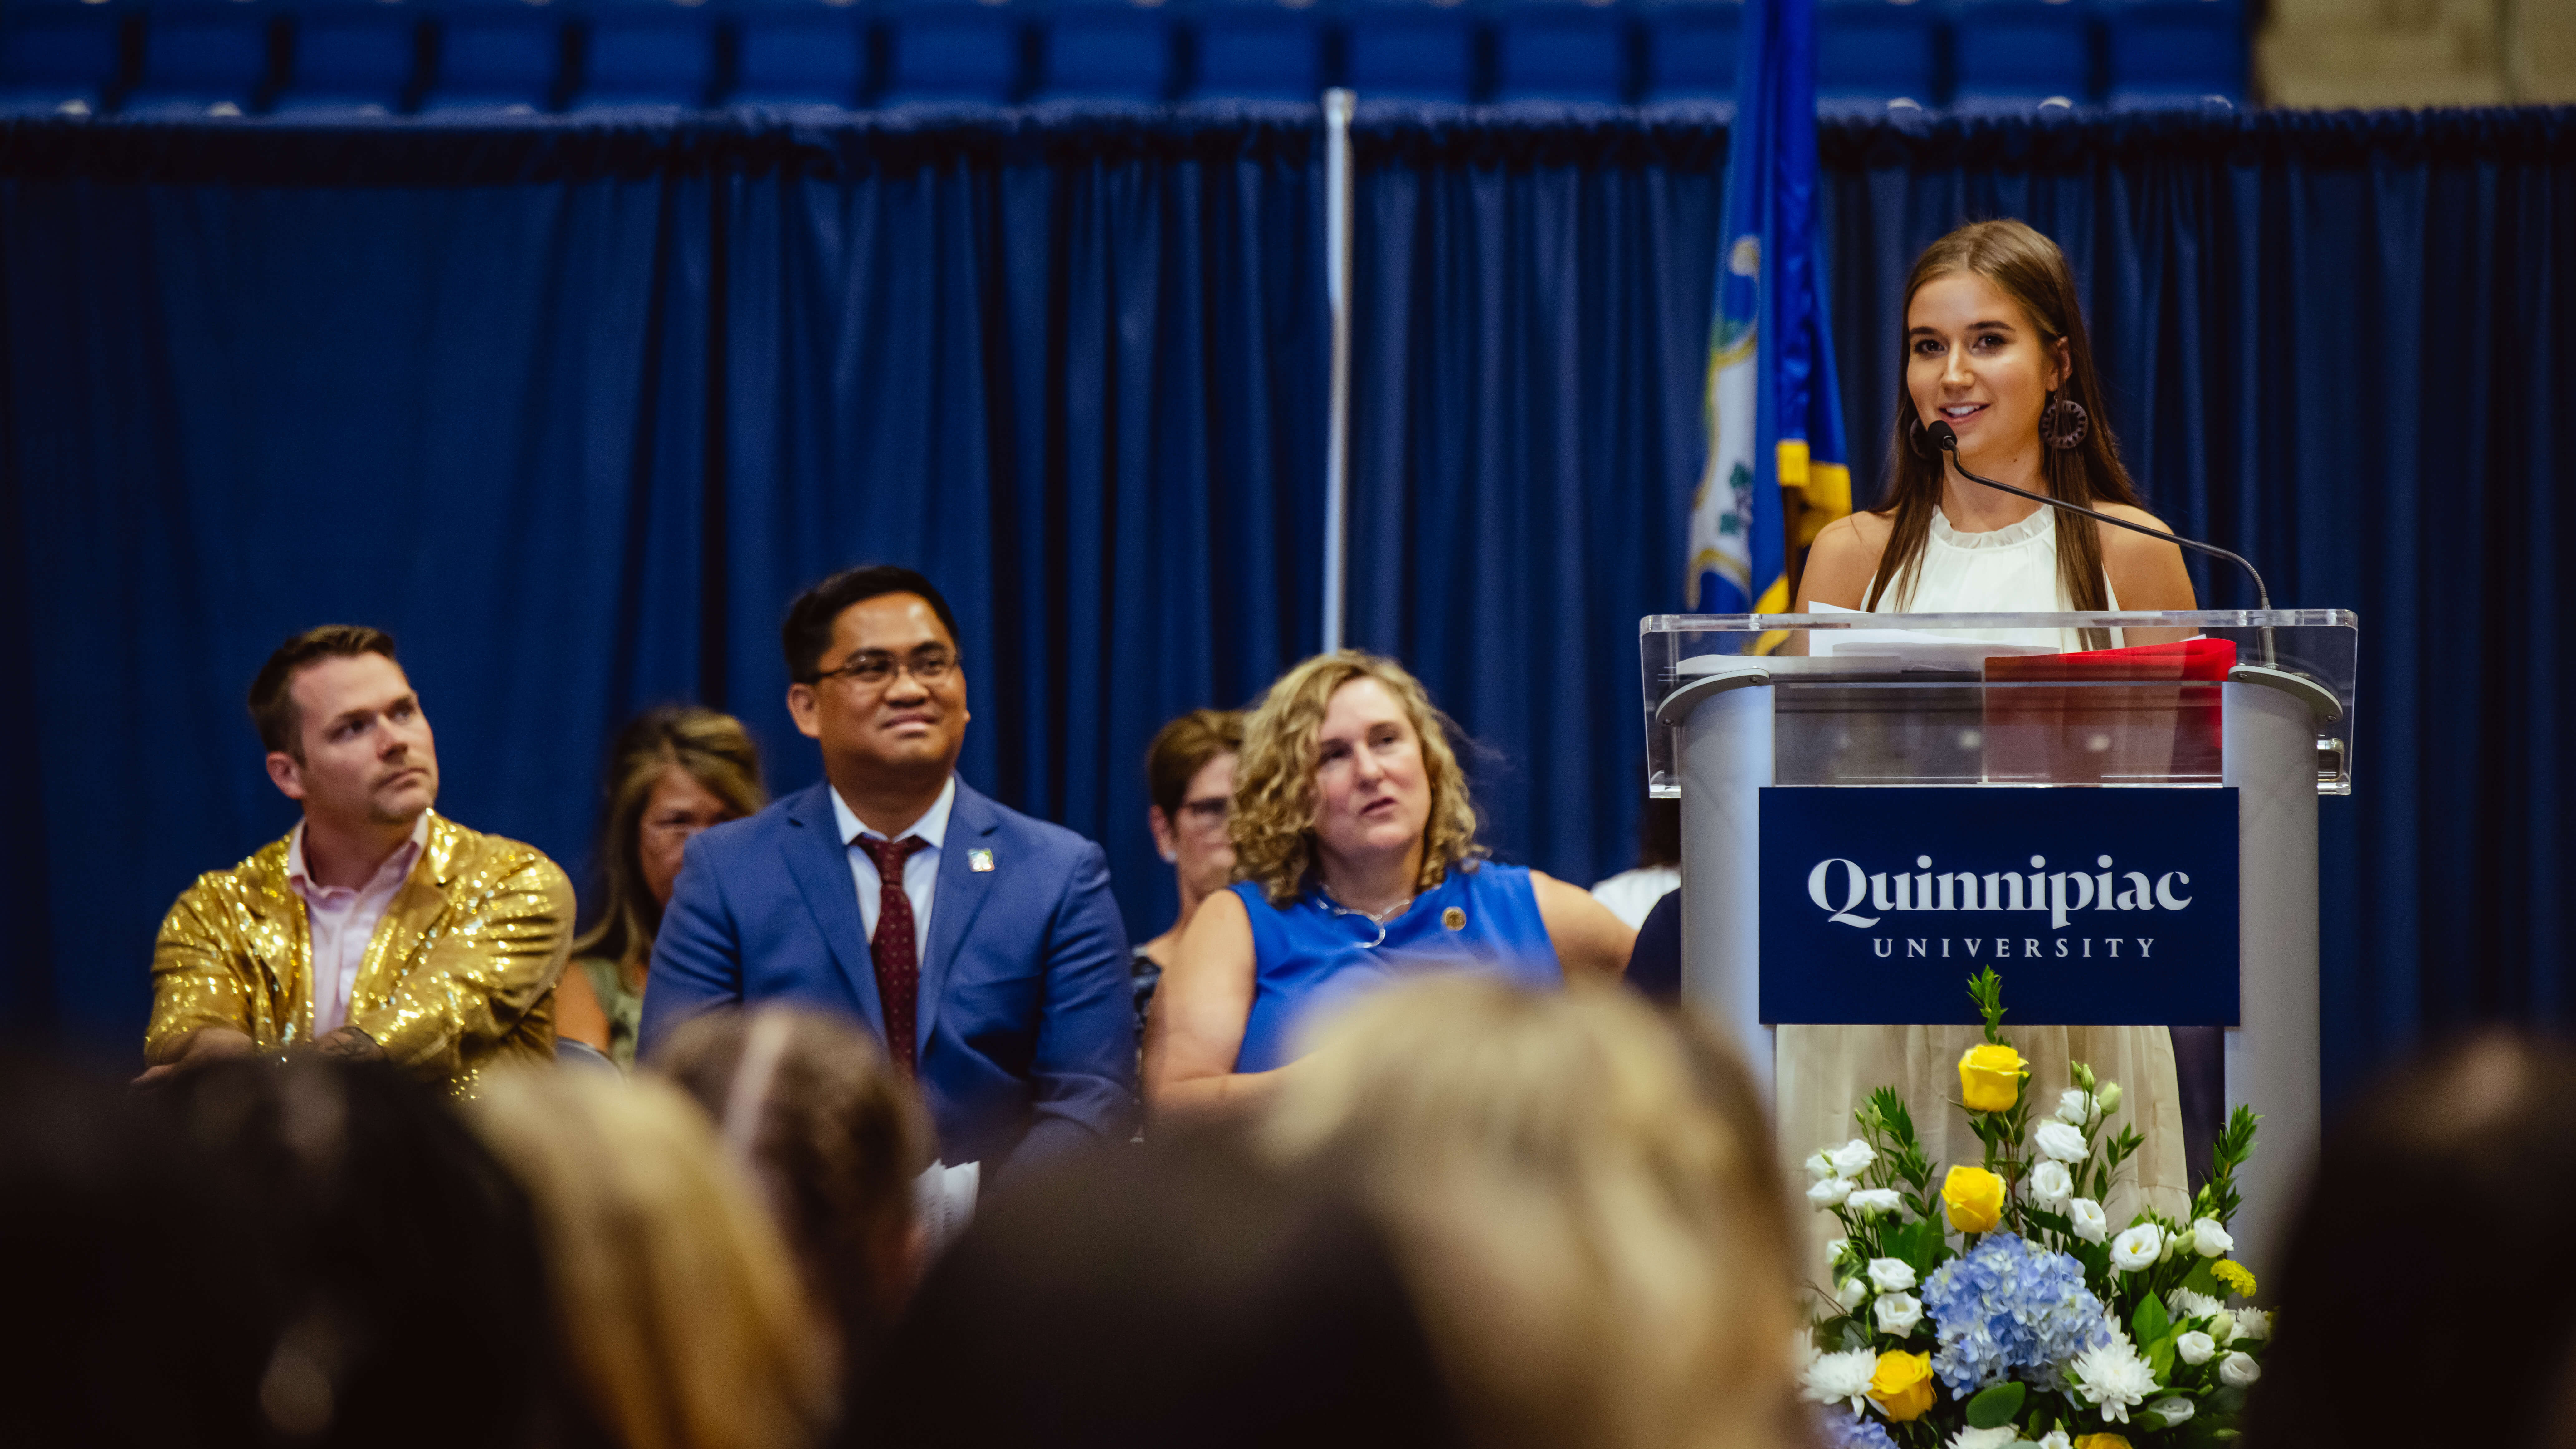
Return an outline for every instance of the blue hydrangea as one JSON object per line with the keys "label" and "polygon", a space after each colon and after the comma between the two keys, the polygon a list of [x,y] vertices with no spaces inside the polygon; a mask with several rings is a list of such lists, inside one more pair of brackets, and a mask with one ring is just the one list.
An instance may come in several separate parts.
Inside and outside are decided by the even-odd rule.
{"label": "blue hydrangea", "polygon": [[1962,1398],[2012,1376],[2043,1384],[2059,1383],[2064,1365],[2084,1350],[2109,1342],[2103,1307],[2087,1287],[2081,1263],[2066,1254],[2049,1251],[2007,1232],[1986,1236],[1974,1250],[1941,1266],[1926,1280],[1920,1296],[1936,1327],[1938,1344],[1931,1362],[1936,1376],[1956,1397]]}
{"label": "blue hydrangea", "polygon": [[1883,1425],[1874,1420],[1855,1415],[1845,1408],[1831,1407],[1822,1409],[1815,1415],[1819,1440],[1825,1449],[1897,1449],[1895,1442]]}

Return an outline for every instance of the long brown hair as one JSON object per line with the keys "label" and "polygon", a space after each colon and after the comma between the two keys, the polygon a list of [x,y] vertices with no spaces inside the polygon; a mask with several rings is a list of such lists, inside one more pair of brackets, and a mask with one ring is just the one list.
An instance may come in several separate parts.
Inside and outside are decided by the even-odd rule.
{"label": "long brown hair", "polygon": [[[2070,450],[2040,442],[2046,489],[2057,499],[2092,507],[2114,504],[2141,506],[2141,499],[2121,460],[2110,427],[2071,268],[2054,241],[2021,221],[2005,219],[1963,225],[1924,250],[1908,276],[1900,316],[1900,355],[1905,356],[1902,322],[1919,290],[1939,277],[1967,272],[1991,282],[2024,310],[2052,355],[2057,342],[2066,343],[2068,370],[2063,386],[2048,398],[2069,397],[2083,408],[2090,424],[2082,441]],[[1943,487],[1946,464],[1937,446],[1923,431],[1900,360],[1886,493],[1875,512],[1893,515],[1892,529],[1863,607],[1874,610],[1890,589],[1901,602],[1910,592]],[[2104,610],[2109,604],[2098,525],[2054,511],[2061,587],[2077,611]]]}
{"label": "long brown hair", "polygon": [[603,956],[621,962],[650,951],[662,910],[645,882],[639,848],[639,824],[654,787],[669,768],[684,769],[743,817],[758,812],[767,802],[756,743],[738,718],[699,706],[663,706],[637,717],[622,730],[611,750],[594,858],[604,895],[596,919],[571,947],[573,957]]}

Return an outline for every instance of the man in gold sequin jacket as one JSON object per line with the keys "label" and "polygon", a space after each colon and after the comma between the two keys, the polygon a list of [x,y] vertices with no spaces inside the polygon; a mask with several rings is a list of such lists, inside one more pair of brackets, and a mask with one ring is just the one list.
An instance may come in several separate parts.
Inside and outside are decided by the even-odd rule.
{"label": "man in gold sequin jacket", "polygon": [[370,628],[328,625],[287,640],[262,669],[249,698],[273,782],[304,809],[297,829],[235,866],[201,876],[174,904],[157,938],[145,1081],[219,1057],[305,1048],[354,1059],[385,1059],[464,1092],[493,1064],[550,1062],[554,1050],[553,991],[566,962],[576,900],[564,872],[535,848],[460,826],[432,812],[439,779],[432,733],[386,634]]}

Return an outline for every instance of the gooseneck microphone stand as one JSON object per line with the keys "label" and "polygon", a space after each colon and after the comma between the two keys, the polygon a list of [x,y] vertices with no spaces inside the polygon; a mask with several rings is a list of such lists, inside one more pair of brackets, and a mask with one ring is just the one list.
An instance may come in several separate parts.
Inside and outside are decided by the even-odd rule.
{"label": "gooseneck microphone stand", "polygon": [[[2044,505],[2138,533],[2235,563],[2247,573],[2257,590],[2260,609],[2268,613],[2271,608],[2268,591],[2259,572],[2249,560],[2228,550],[2122,519],[2104,512],[1983,477],[1967,470],[1957,457],[1958,437],[1948,421],[1934,421],[1925,430],[1947,459],[1949,467],[1969,481]],[[2272,628],[2263,625],[2257,629],[2265,667],[2276,667]]]}

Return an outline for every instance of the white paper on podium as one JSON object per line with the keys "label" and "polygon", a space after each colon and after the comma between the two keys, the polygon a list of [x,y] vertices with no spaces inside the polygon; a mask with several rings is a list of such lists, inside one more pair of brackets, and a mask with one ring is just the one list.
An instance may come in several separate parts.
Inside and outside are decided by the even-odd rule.
{"label": "white paper on podium", "polygon": [[[2056,645],[2018,644],[1919,631],[1857,628],[1844,630],[1814,630],[1807,632],[1809,656],[1703,655],[1680,660],[1677,671],[1686,678],[1757,660],[1766,672],[1782,675],[1843,673],[1856,667],[1892,673],[1915,671],[1978,674],[1985,659],[1998,656],[2047,655],[2061,652]],[[1811,600],[1807,612],[1821,615],[1865,613]]]}
{"label": "white paper on podium", "polygon": [[924,1230],[928,1257],[935,1258],[972,1223],[980,1186],[980,1161],[951,1166],[936,1161],[917,1178],[914,1185],[916,1218]]}

